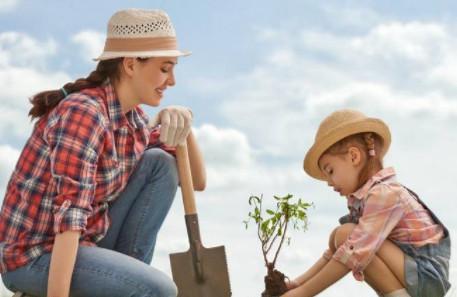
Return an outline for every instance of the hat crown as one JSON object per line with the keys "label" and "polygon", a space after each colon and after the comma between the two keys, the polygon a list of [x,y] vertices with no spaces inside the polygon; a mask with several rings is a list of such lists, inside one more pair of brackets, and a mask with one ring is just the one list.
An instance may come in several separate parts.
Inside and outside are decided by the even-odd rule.
{"label": "hat crown", "polygon": [[108,23],[107,34],[107,38],[138,38],[171,37],[176,37],[175,30],[167,13],[161,10],[126,9],[116,12],[110,19]]}
{"label": "hat crown", "polygon": [[367,117],[362,113],[358,111],[349,109],[343,109],[334,112],[325,118],[321,123],[316,134],[314,143],[305,156],[303,165],[306,172],[313,177],[322,180],[326,179],[319,166],[319,160],[326,150],[339,141],[351,135],[368,132],[376,133],[380,138],[382,143],[381,151],[375,153],[382,158],[389,148],[391,141],[391,135],[388,127],[381,119]]}
{"label": "hat crown", "polygon": [[344,110],[339,110],[334,112],[325,118],[321,123],[316,134],[315,141],[322,139],[327,135],[342,125],[356,121],[368,118],[362,113],[358,111],[354,110],[346,109],[342,109]]}

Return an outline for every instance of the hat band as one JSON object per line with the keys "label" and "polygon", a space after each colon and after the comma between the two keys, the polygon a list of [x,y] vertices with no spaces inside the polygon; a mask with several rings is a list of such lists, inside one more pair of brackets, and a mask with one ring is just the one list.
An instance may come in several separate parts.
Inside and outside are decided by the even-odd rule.
{"label": "hat band", "polygon": [[163,50],[175,50],[177,47],[176,37],[155,37],[153,38],[107,38],[105,44],[104,51],[117,51],[128,52],[130,51],[135,52],[140,51]]}

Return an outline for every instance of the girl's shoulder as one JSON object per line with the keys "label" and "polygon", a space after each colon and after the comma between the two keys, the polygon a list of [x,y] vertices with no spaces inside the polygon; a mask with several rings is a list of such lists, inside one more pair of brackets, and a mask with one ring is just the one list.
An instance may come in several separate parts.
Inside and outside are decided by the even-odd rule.
{"label": "girl's shoulder", "polygon": [[410,195],[411,196],[401,183],[394,179],[395,180],[387,180],[379,181],[372,185],[372,186],[367,192],[366,201],[371,200],[371,203],[375,201],[385,203],[398,203],[405,202],[410,199]]}

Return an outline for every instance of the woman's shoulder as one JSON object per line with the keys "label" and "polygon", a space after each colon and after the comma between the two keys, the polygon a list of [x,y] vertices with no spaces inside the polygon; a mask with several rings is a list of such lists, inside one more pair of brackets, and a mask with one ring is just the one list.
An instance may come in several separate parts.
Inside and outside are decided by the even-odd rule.
{"label": "woman's shoulder", "polygon": [[83,91],[70,94],[65,98],[61,101],[57,107],[62,107],[60,108],[64,110],[68,108],[77,108],[82,109],[95,110],[99,111],[101,106],[99,97],[87,92],[84,89]]}
{"label": "woman's shoulder", "polygon": [[53,126],[63,119],[66,122],[70,121],[71,122],[89,120],[93,125],[98,124],[103,127],[107,126],[109,121],[108,121],[106,113],[103,106],[98,98],[84,92],[76,92],[70,94],[65,98],[50,112],[46,125],[48,129]]}
{"label": "woman's shoulder", "polygon": [[95,92],[86,92],[86,90],[81,90],[83,91],[72,93],[70,94],[61,101],[51,112],[50,117],[59,117],[65,114],[74,112],[78,112],[84,113],[88,115],[96,115],[103,116],[106,112],[103,107],[102,100]]}

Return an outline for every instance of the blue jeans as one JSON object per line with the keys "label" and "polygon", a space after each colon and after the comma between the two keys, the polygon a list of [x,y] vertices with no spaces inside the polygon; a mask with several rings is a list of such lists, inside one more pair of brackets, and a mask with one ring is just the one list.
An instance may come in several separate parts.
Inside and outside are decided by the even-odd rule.
{"label": "blue jeans", "polygon": [[[177,288],[171,279],[164,273],[150,266],[156,241],[157,234],[172,204],[178,186],[178,176],[174,157],[160,149],[154,148],[145,151],[129,179],[128,185],[119,196],[109,207],[109,215],[111,219],[111,224],[105,237],[97,243],[98,247],[79,246],[71,282],[70,297],[175,297],[177,293]],[[6,287],[12,291],[20,291],[35,296],[47,296],[47,285],[51,253],[45,253],[26,265],[15,270],[2,274],[2,278]]]}

